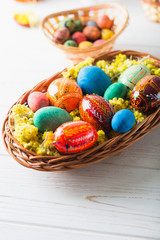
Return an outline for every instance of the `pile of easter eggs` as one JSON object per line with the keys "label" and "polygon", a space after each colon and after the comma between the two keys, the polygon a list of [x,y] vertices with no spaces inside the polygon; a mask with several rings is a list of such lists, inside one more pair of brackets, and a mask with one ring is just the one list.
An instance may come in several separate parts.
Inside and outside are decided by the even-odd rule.
{"label": "pile of easter eggs", "polygon": [[[134,108],[145,113],[153,112],[160,104],[160,77],[151,74],[148,68],[142,64],[139,65],[135,65],[130,67],[121,74],[117,82],[112,84],[110,79],[106,73],[103,70],[96,66],[86,66],[82,67],[78,74],[77,82],[74,81],[68,78],[60,78],[55,80],[48,86],[47,93],[35,92],[30,93],[28,100],[28,105],[35,113],[33,118],[33,122],[40,132],[49,131],[53,131],[53,145],[62,153],[76,153],[94,146],[97,140],[97,131],[102,129],[106,134],[112,129],[119,133],[125,133],[133,127],[135,122],[135,117],[133,112],[127,109],[123,109],[115,113],[113,108],[109,102],[110,99],[117,98],[124,98],[127,94],[128,90],[132,90],[131,99],[131,103]],[[69,113],[78,108],[82,121],[73,121],[72,117]]]}
{"label": "pile of easter eggs", "polygon": [[107,15],[103,15],[99,17],[98,17],[97,21],[88,21],[84,26],[80,20],[74,20],[70,18],[64,18],[61,22],[60,20],[58,28],[55,32],[53,36],[53,40],[54,42],[59,44],[63,44],[66,46],[75,47],[79,47],[80,49],[84,49],[89,47],[98,45],[102,43],[103,43],[114,35],[114,33],[112,29],[113,25],[113,20],[111,20]]}

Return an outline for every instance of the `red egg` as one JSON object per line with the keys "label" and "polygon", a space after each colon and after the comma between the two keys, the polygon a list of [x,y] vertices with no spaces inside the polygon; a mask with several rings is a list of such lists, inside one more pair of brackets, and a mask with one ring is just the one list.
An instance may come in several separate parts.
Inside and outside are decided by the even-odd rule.
{"label": "red egg", "polygon": [[87,40],[86,35],[85,37],[84,33],[80,32],[75,32],[72,36],[72,40],[74,40],[78,45],[82,42]]}
{"label": "red egg", "polygon": [[113,20],[112,20],[106,15],[102,15],[104,16],[100,16],[97,21],[97,23],[98,27],[102,29],[107,29],[105,28],[110,29],[111,28],[113,24]]}
{"label": "red egg", "polygon": [[33,112],[37,112],[36,111],[43,107],[49,106],[49,100],[44,93],[36,91],[34,92],[32,92],[29,96],[27,102],[28,100],[28,104],[30,108]]}
{"label": "red egg", "polygon": [[60,127],[58,127],[54,133],[53,138],[53,144],[57,149],[59,151],[63,153],[73,153],[80,152],[86,149],[88,149],[92,147],[96,141],[98,136],[95,128],[90,124],[86,122],[80,121],[73,121],[62,124]]}
{"label": "red egg", "polygon": [[83,31],[84,35],[86,36],[88,40],[93,41],[98,40],[96,39],[100,38],[101,34],[100,30],[96,27],[94,26],[88,26],[84,28]]}
{"label": "red egg", "polygon": [[100,96],[96,95],[86,95],[81,101],[79,107],[80,117],[81,115],[82,120],[88,122],[94,126],[97,130],[100,129],[107,130],[107,131],[111,129],[111,120],[114,114],[114,110],[110,103],[107,100]]}
{"label": "red egg", "polygon": [[134,88],[130,97],[132,106],[137,110],[144,112],[147,112],[155,110],[159,105],[160,107],[160,78],[159,76],[151,75],[143,78],[138,82]]}

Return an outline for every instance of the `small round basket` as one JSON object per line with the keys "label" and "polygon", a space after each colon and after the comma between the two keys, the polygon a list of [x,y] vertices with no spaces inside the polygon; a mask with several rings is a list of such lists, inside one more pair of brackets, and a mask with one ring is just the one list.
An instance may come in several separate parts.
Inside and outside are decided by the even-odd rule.
{"label": "small round basket", "polygon": [[[26,149],[13,137],[10,119],[11,109],[9,111],[4,122],[2,132],[4,144],[9,154],[18,162],[23,166],[37,170],[46,171],[63,171],[75,169],[101,161],[101,160],[117,153],[123,150],[141,138],[148,133],[154,128],[160,124],[160,106],[158,109],[135,127],[129,131],[125,133],[111,139],[97,146],[87,150],[74,154],[55,156],[41,156],[34,153]],[[160,68],[160,59],[150,56],[146,53],[137,52],[127,50],[129,51],[114,51],[95,59],[95,62],[101,59],[110,61],[115,58],[116,55],[120,53],[125,54],[129,57],[131,57],[134,59],[140,59],[148,55],[152,59],[154,59],[156,65]],[[24,93],[15,104],[27,104],[27,99],[29,94],[34,91],[40,91],[45,93],[50,83],[58,78],[62,77],[62,72],[59,72],[48,79],[41,82],[37,85],[31,90]]]}
{"label": "small round basket", "polygon": [[[116,39],[120,35],[127,25],[128,24],[129,16],[127,11],[125,7],[119,4],[111,4],[107,3],[109,4],[104,4],[98,5],[82,8],[65,11],[60,12],[52,14],[44,18],[41,24],[42,30],[44,34],[51,43],[56,47],[63,51],[66,57],[70,60],[76,63],[83,60],[87,57],[93,57],[97,56],[97,57],[101,56],[104,52],[110,52],[112,49]],[[113,37],[112,37],[105,42],[96,46],[93,46],[89,48],[85,49],[81,49],[74,47],[69,47],[61,44],[57,44],[52,41],[54,33],[56,30],[60,21],[67,17],[74,19],[78,19],[81,20],[82,24],[84,25],[90,20],[96,21],[99,16],[104,15],[102,14],[107,14],[110,18],[114,20],[114,22],[113,29],[114,33]]]}
{"label": "small round basket", "polygon": [[143,6],[144,12],[145,10],[145,15],[152,21],[156,22],[160,22],[160,2],[156,0],[141,0]]}

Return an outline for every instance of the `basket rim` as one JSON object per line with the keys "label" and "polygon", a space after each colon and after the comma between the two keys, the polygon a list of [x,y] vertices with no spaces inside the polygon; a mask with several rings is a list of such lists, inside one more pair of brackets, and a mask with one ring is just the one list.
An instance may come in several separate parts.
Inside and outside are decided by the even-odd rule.
{"label": "basket rim", "polygon": [[[103,47],[116,40],[116,39],[124,30],[128,24],[129,20],[129,14],[125,6],[121,4],[117,3],[107,3],[103,4],[91,5],[87,7],[71,9],[63,11],[50,14],[45,17],[41,22],[41,29],[43,33],[50,43],[51,43],[56,47],[57,47],[62,50],[68,52],[72,51],[72,53],[79,53],[90,52],[92,49],[93,51],[96,50],[100,49]],[[117,33],[113,35],[110,39],[106,40],[105,42],[95,46],[94,45],[88,48],[84,49],[75,48],[75,47],[66,46],[62,44],[58,44],[52,41],[47,35],[44,30],[44,25],[47,20],[52,17],[57,17],[68,13],[71,14],[77,11],[84,10],[86,10],[90,8],[102,8],[111,7],[116,7],[123,11],[125,13],[126,17],[124,24],[121,27]]]}
{"label": "basket rim", "polygon": [[155,2],[148,0],[140,0],[145,4],[157,6],[160,6],[160,2]]}
{"label": "basket rim", "polygon": [[[64,171],[73,169],[92,164],[100,161],[110,156],[123,150],[141,138],[148,133],[154,128],[160,124],[160,107],[158,107],[156,111],[148,116],[148,117],[129,131],[120,135],[110,139],[101,144],[90,149],[78,153],[61,155],[59,156],[45,156],[39,155],[24,148],[14,137],[9,127],[9,119],[12,107],[16,104],[21,102],[22,104],[25,103],[28,96],[31,92],[35,91],[37,86],[42,86],[46,83],[50,83],[60,77],[63,70],[60,72],[55,74],[49,78],[40,82],[34,87],[30,90],[21,95],[21,97],[11,106],[5,119],[3,124],[2,131],[3,141],[6,149],[9,154],[18,162],[22,165],[29,168],[42,171]],[[153,56],[147,53],[138,52],[130,50],[121,51],[117,50],[106,54],[98,58],[95,58],[95,62],[101,59],[113,59],[114,56],[120,53],[125,54],[129,56],[142,57],[148,56],[156,61],[160,68],[160,59]],[[94,160],[92,152],[98,155]],[[91,153],[92,159],[88,160]],[[83,159],[85,159],[87,158],[86,162],[83,162]],[[106,154],[105,149],[108,149]],[[38,162],[33,162],[36,160]]]}

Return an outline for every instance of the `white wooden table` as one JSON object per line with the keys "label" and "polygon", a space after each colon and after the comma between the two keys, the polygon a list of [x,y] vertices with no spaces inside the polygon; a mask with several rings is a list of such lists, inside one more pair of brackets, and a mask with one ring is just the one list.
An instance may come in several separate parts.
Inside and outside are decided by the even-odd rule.
{"label": "white wooden table", "polygon": [[[120,153],[109,158],[97,164],[68,172],[60,172],[54,173],[40,172],[25,168],[18,164],[5,150],[0,138],[0,240],[51,240],[81,240],[100,240],[107,239],[111,240],[142,239],[160,239],[160,128],[157,128],[142,139]],[[0,40],[0,57],[1,62],[0,73],[0,118],[1,124],[9,108],[23,92],[31,88],[37,83],[71,64],[63,56],[61,52],[49,44],[39,29],[26,29],[16,25],[12,18],[12,11],[33,9],[41,19],[50,13],[65,9],[79,7],[83,5],[81,1],[44,0],[36,5],[24,5],[10,0],[0,1],[0,29],[1,33]],[[115,49],[129,49],[147,52],[160,58],[160,24],[150,22],[144,15],[140,1],[136,0],[132,1],[122,0],[116,1],[126,5],[130,15],[130,21],[128,27],[118,39],[115,45]]]}

